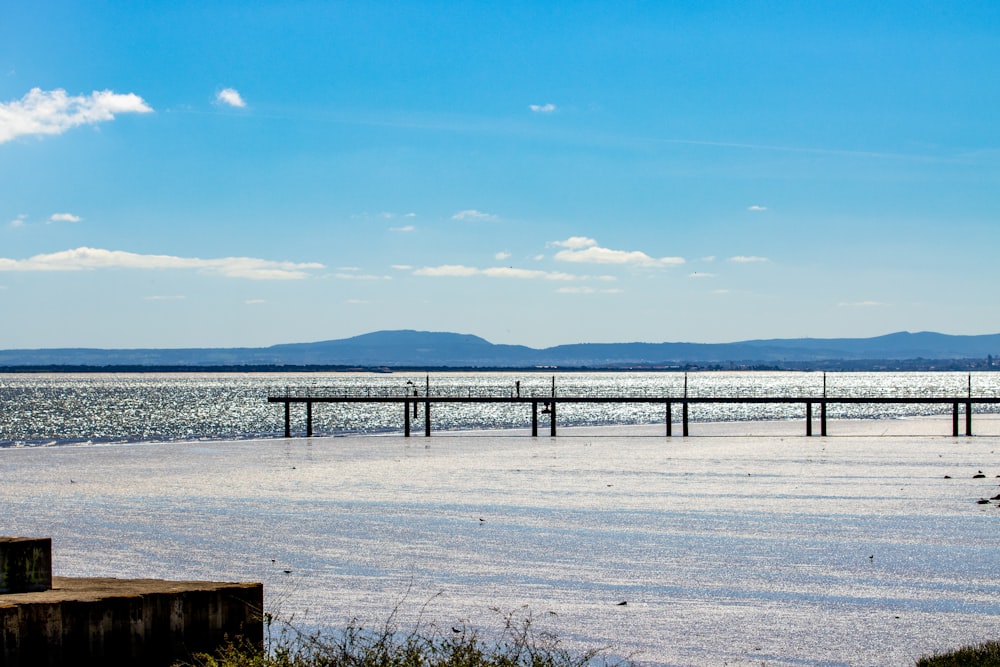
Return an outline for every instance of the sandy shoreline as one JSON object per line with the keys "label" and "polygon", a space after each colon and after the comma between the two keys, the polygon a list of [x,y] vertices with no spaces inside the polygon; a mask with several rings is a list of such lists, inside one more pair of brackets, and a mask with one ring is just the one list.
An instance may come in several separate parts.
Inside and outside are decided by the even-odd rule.
{"label": "sandy shoreline", "polygon": [[[977,499],[1000,493],[1000,437],[951,438],[949,417],[830,424],[835,438],[805,438],[803,422],[756,423],[770,429],[770,437],[745,437],[731,430],[745,424],[692,424],[693,437],[658,438],[662,425],[561,430],[555,439],[437,432],[430,437],[398,435],[124,446],[0,449],[0,507],[4,507],[3,533],[53,536],[56,575],[264,581],[268,607],[305,625],[338,626],[355,616],[378,625],[399,604],[401,626],[417,622],[499,628],[497,611],[531,613],[538,624],[576,646],[612,646],[650,665],[907,665],[922,654],[995,637],[1000,618],[1000,559],[996,552],[997,502],[978,506]],[[930,437],[877,437],[888,426],[919,430]],[[973,426],[998,427],[996,417],[977,416]]]}

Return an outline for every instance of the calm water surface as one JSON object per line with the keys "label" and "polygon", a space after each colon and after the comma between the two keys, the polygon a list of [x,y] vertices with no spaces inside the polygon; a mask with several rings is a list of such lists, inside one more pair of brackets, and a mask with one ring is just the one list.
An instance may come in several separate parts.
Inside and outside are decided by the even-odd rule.
{"label": "calm water surface", "polygon": [[[824,388],[828,396],[966,396],[996,396],[1000,390],[1000,376],[993,373],[792,373],[774,372],[632,373],[540,373],[324,374],[0,374],[0,447],[85,443],[150,442],[262,438],[284,435],[283,406],[266,402],[270,394],[399,396],[413,392],[461,396],[510,396],[519,390],[522,396],[582,395],[682,397],[686,389],[689,396],[823,396]],[[401,405],[314,405],[314,432],[318,435],[389,433],[402,431]],[[433,428],[437,431],[525,428],[530,425],[530,408],[524,405],[489,404],[465,405],[434,406]],[[662,405],[563,405],[559,411],[559,426],[663,423]],[[691,421],[747,421],[803,419],[802,405],[696,405],[691,407]],[[890,418],[945,413],[949,406],[901,405],[897,406],[831,405],[829,418]],[[299,430],[305,429],[304,406],[296,406],[292,421]]]}
{"label": "calm water surface", "polygon": [[[531,615],[539,630],[556,632],[572,648],[607,646],[646,665],[909,666],[921,655],[998,637],[1000,618],[999,502],[977,503],[1000,492],[1000,418],[979,416],[976,437],[950,437],[950,415],[918,417],[928,406],[863,406],[831,415],[859,419],[835,423],[836,438],[803,438],[801,409],[760,406],[730,412],[723,406],[693,408],[699,437],[663,439],[661,408],[561,406],[559,418],[576,437],[511,437],[489,429],[526,427],[531,415],[508,407],[435,409],[435,429],[449,437],[403,438],[400,409],[316,407],[316,431],[339,436],[283,439],[283,407],[266,402],[268,394],[330,392],[397,396],[416,388],[436,394],[510,396],[519,380],[522,397],[556,394],[681,396],[684,374],[443,374],[4,375],[0,382],[0,534],[51,536],[56,575],[263,581],[268,610],[306,629],[341,627],[354,616],[376,627],[392,615],[404,631],[416,627],[500,629],[504,614]],[[826,375],[828,396],[966,396],[995,395],[995,374],[846,374]],[[692,373],[687,376],[689,396],[822,394],[824,377],[813,373]]]}

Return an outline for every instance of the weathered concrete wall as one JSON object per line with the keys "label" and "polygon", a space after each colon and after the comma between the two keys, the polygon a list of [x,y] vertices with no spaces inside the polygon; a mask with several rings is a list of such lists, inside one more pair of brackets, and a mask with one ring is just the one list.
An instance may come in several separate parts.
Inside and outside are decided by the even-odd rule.
{"label": "weathered concrete wall", "polygon": [[0,594],[45,591],[51,587],[52,579],[51,538],[12,537],[0,536]]}
{"label": "weathered concrete wall", "polygon": [[38,593],[0,595],[0,666],[12,667],[110,666],[114,667],[167,666],[190,657],[193,652],[212,652],[226,640],[241,636],[259,645],[263,640],[263,586],[258,583],[179,582],[155,580],[81,579],[55,577],[52,590]]}

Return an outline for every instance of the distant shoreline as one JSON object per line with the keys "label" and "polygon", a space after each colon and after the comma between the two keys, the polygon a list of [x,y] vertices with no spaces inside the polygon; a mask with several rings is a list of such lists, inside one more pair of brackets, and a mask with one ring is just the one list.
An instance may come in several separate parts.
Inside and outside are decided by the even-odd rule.
{"label": "distant shoreline", "polygon": [[607,373],[759,372],[871,372],[875,373],[914,372],[997,372],[999,367],[983,367],[982,359],[955,359],[945,360],[915,359],[911,360],[832,360],[814,363],[792,362],[777,364],[728,365],[716,364],[688,364],[676,366],[631,365],[615,366],[423,366],[415,365],[391,366],[307,364],[301,365],[274,364],[190,365],[151,365],[133,364],[93,365],[89,364],[13,365],[0,366],[0,374],[39,374],[162,373],[366,373],[379,374],[412,373]]}

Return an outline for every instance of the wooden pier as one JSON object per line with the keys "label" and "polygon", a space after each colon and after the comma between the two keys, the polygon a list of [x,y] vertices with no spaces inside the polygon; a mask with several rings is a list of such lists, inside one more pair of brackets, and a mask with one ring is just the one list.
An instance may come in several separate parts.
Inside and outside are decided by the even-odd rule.
{"label": "wooden pier", "polygon": [[689,406],[701,404],[801,404],[805,410],[805,436],[813,436],[813,409],[818,407],[821,437],[828,434],[827,410],[829,405],[857,404],[876,405],[894,404],[917,405],[952,405],[952,437],[958,437],[960,430],[960,406],[964,407],[964,435],[971,436],[973,405],[1000,404],[1000,397],[803,397],[799,396],[759,397],[746,396],[732,397],[570,396],[547,397],[493,396],[332,396],[301,396],[286,395],[269,397],[267,401],[284,405],[284,435],[291,438],[291,404],[304,404],[306,409],[306,436],[313,437],[313,405],[325,403],[397,404],[402,407],[404,436],[411,436],[411,410],[416,417],[419,406],[423,406],[424,435],[429,438],[432,429],[431,406],[435,404],[514,404],[531,406],[531,436],[538,437],[540,414],[548,416],[549,435],[555,437],[557,432],[557,406],[563,404],[661,404],[664,410],[665,437],[673,436],[674,406],[679,404],[681,413],[681,434],[686,437],[690,434]]}

